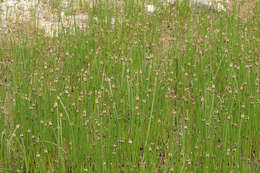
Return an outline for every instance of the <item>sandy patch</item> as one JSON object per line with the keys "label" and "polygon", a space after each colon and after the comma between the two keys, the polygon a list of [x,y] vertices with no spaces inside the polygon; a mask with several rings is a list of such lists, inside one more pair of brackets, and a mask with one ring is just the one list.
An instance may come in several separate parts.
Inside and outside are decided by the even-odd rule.
{"label": "sandy patch", "polygon": [[[72,3],[68,1],[63,1],[57,6],[52,5],[50,1],[26,0],[4,0],[0,5],[0,9],[1,13],[0,17],[1,31],[3,33],[13,32],[11,25],[21,24],[30,22],[35,23],[38,28],[44,30],[47,36],[53,36],[54,32],[58,32],[59,28],[64,27],[68,27],[74,25],[81,27],[86,27],[87,20],[88,16],[86,13],[81,13],[73,15],[65,15],[65,10],[69,8],[77,8],[77,3]],[[57,9],[54,8],[57,7]]]}

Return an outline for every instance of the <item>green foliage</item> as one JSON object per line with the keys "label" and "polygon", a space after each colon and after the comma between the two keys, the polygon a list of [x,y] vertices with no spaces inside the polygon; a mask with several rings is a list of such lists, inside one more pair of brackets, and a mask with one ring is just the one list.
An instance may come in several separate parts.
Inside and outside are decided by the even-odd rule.
{"label": "green foliage", "polygon": [[259,65],[259,49],[257,35],[259,28],[257,28],[258,18],[253,18],[247,22],[233,14],[203,9],[193,9],[186,5],[181,5],[164,7],[157,3],[158,7],[154,13],[147,13],[142,3],[136,4],[130,2],[121,9],[112,7],[105,3],[95,5],[93,9],[89,9],[88,29],[75,28],[75,33],[67,31],[53,38],[46,37],[40,32],[32,38],[13,39],[0,47],[0,96],[1,100],[0,121],[1,138],[0,143],[0,172],[75,172],[259,172],[259,126],[260,122]]}

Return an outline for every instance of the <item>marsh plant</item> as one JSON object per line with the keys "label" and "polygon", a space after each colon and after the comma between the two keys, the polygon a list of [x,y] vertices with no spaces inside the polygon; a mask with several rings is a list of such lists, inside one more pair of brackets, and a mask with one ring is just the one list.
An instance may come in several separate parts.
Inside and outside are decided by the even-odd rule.
{"label": "marsh plant", "polygon": [[[241,9],[234,6],[233,10],[221,11],[205,8],[194,8],[184,3],[164,5],[158,1],[125,1],[114,5],[106,1],[97,1],[89,8],[82,8],[88,16],[85,20],[86,28],[72,23],[73,30],[64,27],[53,37],[47,35],[33,23],[29,25],[15,25],[16,31],[1,36],[0,49],[0,172],[113,172],[259,172],[260,147],[259,128],[260,121],[259,64],[259,2],[255,1],[254,7],[249,15],[240,15]],[[154,5],[152,12],[147,12],[147,5]],[[54,1],[53,8],[58,8],[60,1]]]}

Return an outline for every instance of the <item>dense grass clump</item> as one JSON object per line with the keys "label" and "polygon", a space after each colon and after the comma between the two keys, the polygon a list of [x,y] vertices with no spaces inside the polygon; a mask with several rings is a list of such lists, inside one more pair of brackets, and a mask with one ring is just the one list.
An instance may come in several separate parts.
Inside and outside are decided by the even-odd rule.
{"label": "dense grass clump", "polygon": [[74,26],[73,30],[63,28],[55,37],[45,37],[44,32],[35,28],[29,33],[20,32],[9,35],[1,41],[0,52],[0,129],[1,133],[0,148],[0,172],[167,172],[258,172],[260,159],[259,136],[260,113],[259,72],[259,2],[251,16],[239,17],[236,11],[218,12],[212,9],[202,8],[191,9],[187,4],[177,3],[173,6],[164,6],[158,2],[153,3],[156,8],[154,12],[147,12],[144,3],[127,1],[120,8],[105,2],[100,2],[87,9],[88,17],[87,26],[84,30]]}

